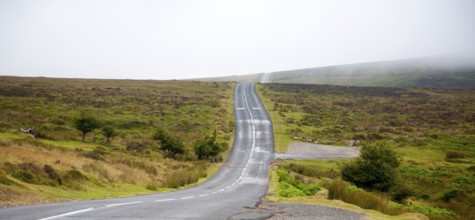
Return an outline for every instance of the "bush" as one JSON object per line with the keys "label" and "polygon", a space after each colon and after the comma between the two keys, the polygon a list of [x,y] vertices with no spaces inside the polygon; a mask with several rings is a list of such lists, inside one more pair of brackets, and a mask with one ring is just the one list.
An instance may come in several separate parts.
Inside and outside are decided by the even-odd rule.
{"label": "bush", "polygon": [[15,185],[15,182],[2,175],[0,175],[0,184],[7,185]]}
{"label": "bush", "polygon": [[171,188],[176,188],[197,182],[200,178],[203,178],[207,176],[207,171],[209,163],[210,162],[204,161],[198,161],[193,164],[193,169],[180,169],[168,174],[166,178],[162,184],[162,187]]}
{"label": "bush", "polygon": [[446,192],[442,195],[441,199],[442,201],[447,202],[448,202],[457,196],[458,190],[451,190]]}
{"label": "bush", "polygon": [[462,152],[448,151],[446,154],[446,155],[445,159],[449,159],[464,158],[467,156]]}
{"label": "bush", "polygon": [[173,137],[170,135],[165,131],[161,129],[158,129],[156,133],[154,134],[153,139],[158,140],[160,143],[160,150],[163,150],[165,153],[165,157],[171,158],[175,159],[177,154],[183,154],[185,151],[184,147],[180,140],[176,137]]}
{"label": "bush", "polygon": [[117,133],[112,126],[104,126],[102,129],[102,133],[103,135],[106,139],[106,144],[109,144],[110,143],[110,139],[113,137],[117,136],[118,135]]}
{"label": "bush", "polygon": [[278,187],[279,195],[285,197],[304,196],[306,195],[303,191],[297,188],[291,184],[284,181],[278,184]]}
{"label": "bush", "polygon": [[406,186],[401,184],[401,183],[399,184],[398,184],[391,189],[391,199],[396,202],[401,203],[405,203],[407,198],[410,196],[414,195],[413,194],[412,190],[411,190]]}
{"label": "bush", "polygon": [[198,157],[198,159],[206,159],[215,157],[225,150],[225,144],[221,143],[218,143],[216,139],[217,137],[216,131],[215,129],[212,136],[206,136],[202,139],[199,139],[195,144],[195,153]]}
{"label": "bush", "polygon": [[45,164],[47,165],[44,165],[43,169],[47,175],[48,175],[49,179],[57,181],[58,184],[61,185],[62,185],[62,180],[58,173],[56,171],[52,166]]}
{"label": "bush", "polygon": [[34,175],[36,173],[31,171],[34,170],[40,170],[39,168],[37,169],[36,165],[29,163],[24,163],[16,165],[15,165],[8,162],[4,164],[5,171],[11,175],[15,178],[24,182],[34,184],[39,184],[39,182],[38,178]]}
{"label": "bush", "polygon": [[364,145],[361,150],[360,157],[350,163],[344,164],[341,169],[341,175],[343,179],[354,184],[359,187],[371,190],[376,190],[386,192],[394,185],[397,172],[400,162],[395,152],[388,146],[382,143],[371,145]]}
{"label": "bush", "polygon": [[320,188],[316,185],[312,184],[308,184],[301,182],[290,175],[288,171],[284,169],[280,168],[276,170],[276,172],[279,177],[279,182],[278,186],[279,194],[280,195],[284,197],[303,196],[310,196],[315,194],[319,189]]}
{"label": "bush", "polygon": [[149,183],[146,185],[146,189],[150,190],[155,191],[158,189],[157,185],[154,183]]}
{"label": "bush", "polygon": [[77,170],[69,170],[63,177],[64,180],[69,183],[80,182],[86,181],[89,179],[79,171]]}

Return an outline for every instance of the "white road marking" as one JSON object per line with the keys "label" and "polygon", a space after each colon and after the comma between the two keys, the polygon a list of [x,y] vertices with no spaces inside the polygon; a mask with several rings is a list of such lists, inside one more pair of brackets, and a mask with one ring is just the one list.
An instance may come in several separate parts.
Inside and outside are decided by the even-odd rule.
{"label": "white road marking", "polygon": [[156,200],[156,202],[162,202],[169,201],[173,201],[177,199],[171,198],[173,199],[168,199]]}
{"label": "white road marking", "polygon": [[[226,190],[243,181],[244,175],[250,163],[255,151],[258,150],[260,151],[260,147],[256,149],[256,124],[271,124],[270,120],[255,120],[248,103],[246,93],[244,87],[243,92],[244,100],[247,108],[240,107],[236,107],[237,110],[247,110],[250,116],[250,120],[238,120],[238,122],[243,122],[250,123],[252,127],[252,131],[250,137],[252,137],[252,145],[250,154],[247,162],[240,176],[236,181],[222,189],[213,192],[199,195],[198,197],[202,197],[207,196],[211,194],[215,194]],[[63,217],[94,210],[96,208],[87,208],[89,209],[84,209],[66,213],[41,219],[39,220],[48,220]],[[135,201],[137,202],[119,203],[106,205],[105,207],[114,207],[128,205],[143,203],[142,201]],[[154,200],[157,202],[162,202],[178,200],[175,198],[169,198],[171,199]],[[195,198],[195,196],[184,197],[180,198],[180,200],[183,200]],[[252,110],[260,110],[260,107],[252,107]],[[242,132],[238,135],[241,136]],[[256,181],[261,183],[262,181]]]}
{"label": "white road marking", "polygon": [[263,120],[255,119],[257,120],[249,119],[247,120],[237,120],[238,123],[250,123],[255,125],[256,124],[270,125],[271,123],[271,121],[267,120]]}
{"label": "white road marking", "polygon": [[113,207],[126,205],[139,204],[144,202],[140,201],[137,201],[137,202],[121,203],[106,205],[106,207]]}
{"label": "white road marking", "polygon": [[89,209],[84,209],[75,211],[62,214],[58,215],[45,218],[39,219],[40,220],[47,220],[63,217],[72,215],[85,212],[94,210],[94,208],[87,208]]}
{"label": "white road marking", "polygon": [[[243,93],[244,99],[246,106],[246,108],[238,107],[235,108],[238,110],[247,110],[250,116],[250,120],[238,120],[238,122],[244,122],[251,123],[252,129],[251,135],[250,136],[252,139],[252,145],[250,154],[247,162],[240,176],[236,181],[222,189],[212,192],[208,194],[202,194],[197,197],[202,197],[222,192],[232,187],[242,181],[249,164],[251,163],[251,160],[254,154],[254,151],[256,151],[256,124],[270,124],[270,121],[266,120],[255,120],[248,103],[246,94],[245,93],[245,89],[243,89]],[[175,199],[165,199],[161,200],[155,200],[158,202],[170,201],[177,200]],[[183,200],[195,198],[195,196],[188,196],[190,197],[185,197],[179,199]],[[243,132],[238,132],[239,138],[243,138]],[[259,107],[254,107],[251,109],[255,110],[262,109]]]}

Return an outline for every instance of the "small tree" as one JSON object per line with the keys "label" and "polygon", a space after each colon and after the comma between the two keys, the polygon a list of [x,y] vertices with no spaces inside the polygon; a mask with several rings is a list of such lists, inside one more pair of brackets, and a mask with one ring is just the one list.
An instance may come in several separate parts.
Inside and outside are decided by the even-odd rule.
{"label": "small tree", "polygon": [[82,141],[84,142],[85,140],[86,134],[100,127],[100,122],[96,119],[94,117],[83,115],[82,115],[77,119],[75,121],[75,128],[82,132]]}
{"label": "small tree", "polygon": [[359,187],[372,190],[376,190],[384,192],[387,192],[395,183],[397,173],[397,169],[400,165],[400,161],[395,152],[388,146],[382,143],[371,145],[364,145],[361,150],[360,157],[350,163],[342,165],[341,174],[343,179],[354,184]]}
{"label": "small tree", "polygon": [[197,140],[194,147],[195,153],[198,157],[198,159],[207,159],[211,157],[214,157],[218,155],[226,149],[220,144],[216,142],[217,134],[215,129],[212,136],[206,136],[202,139]]}
{"label": "small tree", "polygon": [[162,129],[158,129],[156,133],[154,134],[153,139],[158,140],[160,143],[160,147],[159,149],[164,151],[165,153],[165,157],[175,159],[177,154],[183,154],[184,152],[184,147],[180,140],[178,138],[170,136],[167,132]]}
{"label": "small tree", "polygon": [[117,134],[112,126],[104,126],[102,129],[102,133],[103,135],[106,139],[106,144],[109,144],[110,143],[110,139],[113,137],[117,136]]}

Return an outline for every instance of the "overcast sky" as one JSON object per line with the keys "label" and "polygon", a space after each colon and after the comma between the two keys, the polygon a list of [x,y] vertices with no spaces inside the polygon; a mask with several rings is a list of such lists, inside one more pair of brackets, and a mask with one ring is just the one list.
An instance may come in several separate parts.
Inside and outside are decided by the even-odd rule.
{"label": "overcast sky", "polygon": [[65,77],[84,78],[175,79],[245,74],[322,66],[465,52],[475,52],[475,0],[369,0],[365,1],[269,0],[197,0],[193,1],[179,0],[160,1],[142,0],[0,0],[0,75]]}

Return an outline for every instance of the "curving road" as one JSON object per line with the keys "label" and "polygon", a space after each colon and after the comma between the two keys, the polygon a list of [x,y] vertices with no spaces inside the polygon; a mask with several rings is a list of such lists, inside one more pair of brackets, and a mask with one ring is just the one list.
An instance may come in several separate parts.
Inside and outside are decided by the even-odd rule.
{"label": "curving road", "polygon": [[236,124],[234,145],[228,160],[214,176],[205,182],[187,189],[173,192],[124,198],[45,204],[0,209],[0,219],[132,219],[225,219],[237,213],[243,208],[255,206],[266,192],[268,185],[268,167],[273,158],[273,133],[272,124],[262,103],[255,91],[255,83],[240,83],[235,87],[234,108]]}
{"label": "curving road", "polygon": [[266,72],[262,73],[261,83],[270,83],[270,82],[269,78],[271,73],[269,72]]}

